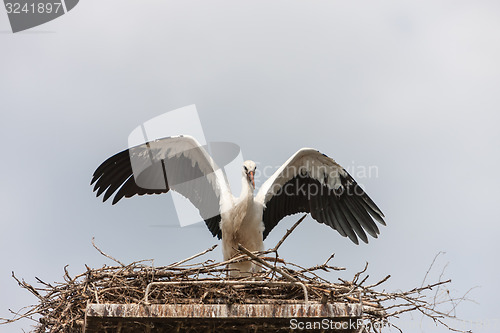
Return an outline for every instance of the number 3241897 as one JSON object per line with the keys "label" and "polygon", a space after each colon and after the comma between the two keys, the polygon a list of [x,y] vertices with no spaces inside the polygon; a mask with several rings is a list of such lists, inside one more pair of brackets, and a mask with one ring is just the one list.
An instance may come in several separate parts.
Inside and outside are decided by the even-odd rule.
{"label": "number 3241897", "polygon": [[62,10],[60,1],[59,3],[36,3],[38,4],[33,3],[29,4],[25,3],[24,4],[18,3],[4,3],[8,14],[19,14],[24,13],[26,14],[31,13],[36,14],[36,13],[40,14],[44,14],[57,13]]}

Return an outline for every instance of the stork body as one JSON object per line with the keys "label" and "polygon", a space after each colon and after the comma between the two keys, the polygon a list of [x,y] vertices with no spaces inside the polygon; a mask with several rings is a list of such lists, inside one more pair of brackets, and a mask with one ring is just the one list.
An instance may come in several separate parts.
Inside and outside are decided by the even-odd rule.
{"label": "stork body", "polygon": [[[226,177],[206,151],[194,138],[187,136],[165,138],[146,143],[121,152],[109,158],[95,170],[91,184],[95,183],[94,189],[98,196],[104,193],[103,202],[114,194],[113,205],[122,198],[137,195],[166,193],[171,189],[186,197],[195,205],[213,236],[222,239],[222,248],[224,259],[228,260],[237,253],[238,243],[252,251],[263,251],[263,240],[284,216],[302,212],[310,213],[314,220],[325,224],[338,231],[343,236],[358,244],[358,236],[367,244],[368,240],[366,233],[377,239],[379,230],[374,220],[385,226],[382,212],[347,172],[331,158],[311,148],[302,148],[293,155],[262,185],[255,197],[254,194],[255,187],[254,176],[257,165],[252,161],[246,161],[242,168],[242,190],[238,199],[232,195]],[[249,262],[230,265],[230,270],[233,275],[256,271],[256,267]]]}
{"label": "stork body", "polygon": [[[234,202],[234,207],[225,214],[222,215],[221,223],[222,237],[222,248],[224,260],[228,260],[237,253],[238,243],[251,251],[259,251],[263,250],[263,234],[265,227],[262,221],[262,206],[257,203],[254,199],[254,173],[257,165],[252,161],[245,161],[242,172],[242,188],[240,196]],[[256,271],[256,267],[249,261],[230,265],[230,272],[234,275],[238,275],[238,272],[249,272]]]}

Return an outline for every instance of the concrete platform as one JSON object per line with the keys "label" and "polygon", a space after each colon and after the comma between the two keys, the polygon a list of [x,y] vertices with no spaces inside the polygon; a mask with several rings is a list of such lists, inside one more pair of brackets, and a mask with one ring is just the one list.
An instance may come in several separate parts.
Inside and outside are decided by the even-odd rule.
{"label": "concrete platform", "polygon": [[88,304],[85,315],[84,333],[105,332],[118,332],[122,333],[135,332],[249,332],[301,332],[305,329],[315,329],[315,332],[335,332],[350,333],[359,331],[358,322],[362,314],[362,308],[360,304],[303,302],[291,304]]}

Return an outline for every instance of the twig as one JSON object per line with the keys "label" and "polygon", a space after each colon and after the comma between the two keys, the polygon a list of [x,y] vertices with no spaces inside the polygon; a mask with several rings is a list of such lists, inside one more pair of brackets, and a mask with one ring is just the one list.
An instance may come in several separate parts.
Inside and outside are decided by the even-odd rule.
{"label": "twig", "polygon": [[290,229],[288,229],[284,236],[282,238],[271,251],[277,253],[278,248],[281,246],[286,239],[294,230],[305,218],[308,214],[304,214]]}
{"label": "twig", "polygon": [[326,266],[331,259],[334,258],[335,254],[336,253],[332,253],[328,258],[323,264],[323,266]]}
{"label": "twig", "polygon": [[366,262],[365,266],[362,271],[356,273],[353,279],[353,284],[356,284],[359,278],[362,273],[366,272],[368,266],[368,262]]}
{"label": "twig", "polygon": [[291,281],[297,281],[297,279],[293,277],[279,268],[275,266],[269,264],[249,251],[240,244],[238,244],[238,250],[244,253],[250,257],[254,260],[266,267],[280,274],[284,277]]}
{"label": "twig", "polygon": [[424,276],[423,281],[422,279],[421,287],[423,286],[430,271],[431,271],[434,264],[436,260],[441,254],[445,254],[445,252],[441,251],[439,251],[435,256]]}
{"label": "twig", "polygon": [[174,263],[166,267],[168,268],[172,268],[180,265],[186,262],[201,256],[205,254],[214,250],[217,246],[217,243],[210,248],[192,256],[175,263]]}
{"label": "twig", "polygon": [[110,259],[119,264],[123,267],[127,266],[125,265],[121,262],[113,257],[105,253],[99,248],[95,245],[95,237],[92,237],[92,244],[94,248],[98,251],[104,256]]}
{"label": "twig", "polygon": [[378,282],[374,284],[366,286],[365,288],[368,289],[370,289],[379,285],[383,283],[388,280],[391,276],[392,275],[387,275],[387,276]]}

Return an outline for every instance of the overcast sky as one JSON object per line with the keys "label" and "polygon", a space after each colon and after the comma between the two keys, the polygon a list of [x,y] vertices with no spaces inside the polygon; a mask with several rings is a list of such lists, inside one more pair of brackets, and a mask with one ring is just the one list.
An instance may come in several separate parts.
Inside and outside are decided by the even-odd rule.
{"label": "overcast sky", "polygon": [[[500,179],[498,175],[500,136],[500,2],[494,1],[109,1],[85,0],[59,19],[24,32],[12,34],[5,11],[0,9],[0,137],[3,144],[0,167],[0,317],[9,317],[8,308],[17,309],[37,301],[10,277],[12,271],[32,284],[36,276],[47,282],[61,281],[65,264],[72,275],[112,262],[98,254],[91,245],[92,236],[103,250],[125,262],[154,258],[156,265],[165,265],[206,249],[217,242],[202,224],[181,228],[170,195],[129,198],[114,206],[96,199],[89,182],[96,167],[109,156],[126,148],[129,133],[140,124],[167,111],[195,103],[207,141],[227,141],[239,144],[244,158],[258,161],[261,166],[279,166],[298,149],[305,146],[317,148],[351,170],[373,169],[371,175],[353,174],[386,215],[387,227],[381,227],[380,238],[358,246],[308,217],[283,246],[280,256],[307,266],[320,264],[335,251],[334,265],[348,267],[347,272],[327,275],[332,281],[351,276],[368,262],[371,283],[391,274],[386,290],[419,287],[428,267],[439,250],[447,253],[438,258],[432,279],[436,279],[446,265],[445,278],[452,278],[451,293],[458,297],[478,285],[468,296],[477,301],[461,303],[456,314],[466,322],[454,326],[480,332],[494,332],[500,325],[498,313],[498,235],[500,228],[498,213]],[[416,316],[403,318],[395,323],[410,332],[427,331],[433,325]],[[271,248],[299,216],[284,219],[264,242]],[[0,329],[17,333],[33,324],[25,321]],[[213,257],[223,257],[218,249]]]}

